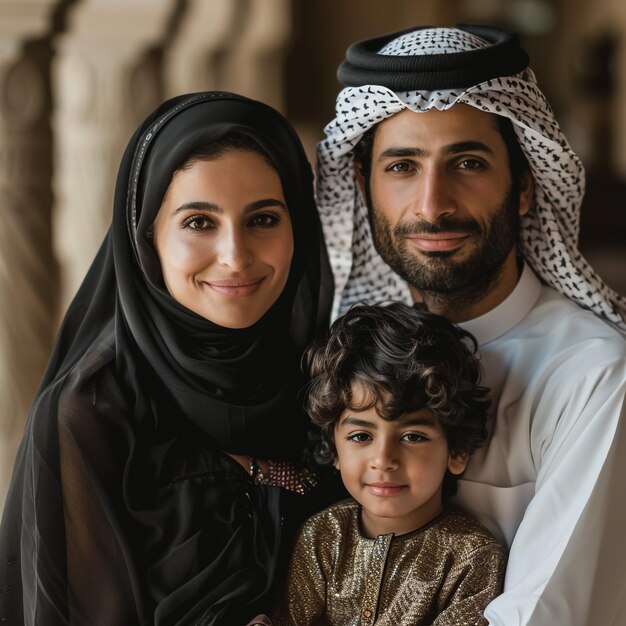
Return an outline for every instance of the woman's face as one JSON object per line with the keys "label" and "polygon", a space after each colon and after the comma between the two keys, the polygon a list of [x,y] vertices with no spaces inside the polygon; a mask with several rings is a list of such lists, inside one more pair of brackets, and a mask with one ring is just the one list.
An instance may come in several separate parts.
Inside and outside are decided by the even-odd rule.
{"label": "woman's face", "polygon": [[177,301],[208,320],[226,328],[246,328],[258,321],[276,301],[286,285],[294,248],[292,227],[280,179],[275,170],[257,153],[245,150],[234,150],[212,160],[195,162],[174,174],[154,224],[154,239],[166,287]]}

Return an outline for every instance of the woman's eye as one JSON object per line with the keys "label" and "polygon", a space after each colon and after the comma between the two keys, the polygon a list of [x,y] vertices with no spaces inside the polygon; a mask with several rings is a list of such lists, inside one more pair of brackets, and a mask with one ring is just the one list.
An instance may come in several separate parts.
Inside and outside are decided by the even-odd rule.
{"label": "woman's eye", "polygon": [[407,161],[399,161],[401,162],[396,162],[390,165],[386,170],[397,173],[406,173],[411,171],[414,169],[412,164]]}
{"label": "woman's eye", "polygon": [[206,217],[201,215],[196,215],[198,216],[193,216],[184,220],[183,227],[191,230],[198,231],[206,230],[212,227],[213,225],[210,219]]}
{"label": "woman's eye", "polygon": [[265,213],[259,214],[253,216],[250,221],[250,225],[254,227],[269,228],[276,225],[280,222],[280,218],[277,215],[269,213]]}
{"label": "woman's eye", "polygon": [[368,441],[370,438],[369,434],[362,432],[360,433],[355,433],[347,437],[348,441],[352,441],[356,443],[362,443]]}

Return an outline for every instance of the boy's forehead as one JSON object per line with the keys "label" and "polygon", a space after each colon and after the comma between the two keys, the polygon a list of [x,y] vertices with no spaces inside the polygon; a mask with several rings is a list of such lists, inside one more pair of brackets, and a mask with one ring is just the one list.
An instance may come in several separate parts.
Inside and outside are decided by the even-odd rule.
{"label": "boy's forehead", "polygon": [[[384,419],[390,422],[389,418],[383,418],[377,413],[377,409],[383,406],[390,398],[391,391],[383,388],[376,388],[361,381],[353,381],[351,384],[351,390],[350,407],[345,408],[339,420],[339,423],[345,419],[347,415],[362,411],[366,412],[374,418]],[[410,403],[410,409],[401,415],[395,417],[390,421],[399,422],[403,422],[416,418],[415,413],[420,413],[419,420],[430,420],[434,425],[438,424],[436,416],[427,406],[426,400],[419,391],[415,393],[414,401]]]}

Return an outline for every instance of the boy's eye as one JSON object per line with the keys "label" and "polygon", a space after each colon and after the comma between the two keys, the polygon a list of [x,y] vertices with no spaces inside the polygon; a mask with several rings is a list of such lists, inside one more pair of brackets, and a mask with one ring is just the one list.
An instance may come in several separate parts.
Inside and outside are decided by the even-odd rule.
{"label": "boy's eye", "polygon": [[370,435],[369,434],[364,432],[359,432],[361,433],[355,433],[347,437],[347,441],[352,441],[358,443],[362,443],[367,441],[371,439]]}
{"label": "boy's eye", "polygon": [[417,433],[406,433],[402,438],[410,442],[417,442],[426,441],[427,437],[421,434]]}

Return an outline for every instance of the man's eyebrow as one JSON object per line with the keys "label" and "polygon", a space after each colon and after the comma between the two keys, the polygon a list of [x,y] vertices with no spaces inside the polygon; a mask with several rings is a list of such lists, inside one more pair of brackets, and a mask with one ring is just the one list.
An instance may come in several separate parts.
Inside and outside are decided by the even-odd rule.
{"label": "man's eyebrow", "polygon": [[447,145],[442,148],[442,153],[446,155],[451,155],[460,153],[473,151],[484,152],[493,155],[494,153],[492,149],[487,145],[481,142],[475,141],[466,141]]}
{"label": "man's eyebrow", "polygon": [[[224,213],[223,209],[217,204],[204,201],[192,201],[184,203],[178,207],[177,206],[176,212],[187,210],[198,210],[216,213]],[[249,204],[244,207],[244,214],[249,212],[268,207],[278,207],[287,212],[287,206],[280,200],[272,198],[267,198],[255,201]]]}
{"label": "man's eyebrow", "polygon": [[[450,144],[443,146],[439,151],[446,156],[472,151],[484,152],[493,155],[493,150],[487,145],[481,142],[475,141],[464,141]],[[382,151],[378,158],[379,161],[390,158],[416,157],[421,158],[429,156],[430,152],[424,149],[416,147],[405,147],[393,146]]]}
{"label": "man's eyebrow", "polygon": [[429,155],[428,151],[415,147],[392,147],[382,151],[378,158],[379,161],[389,158],[416,157],[424,157]]}

